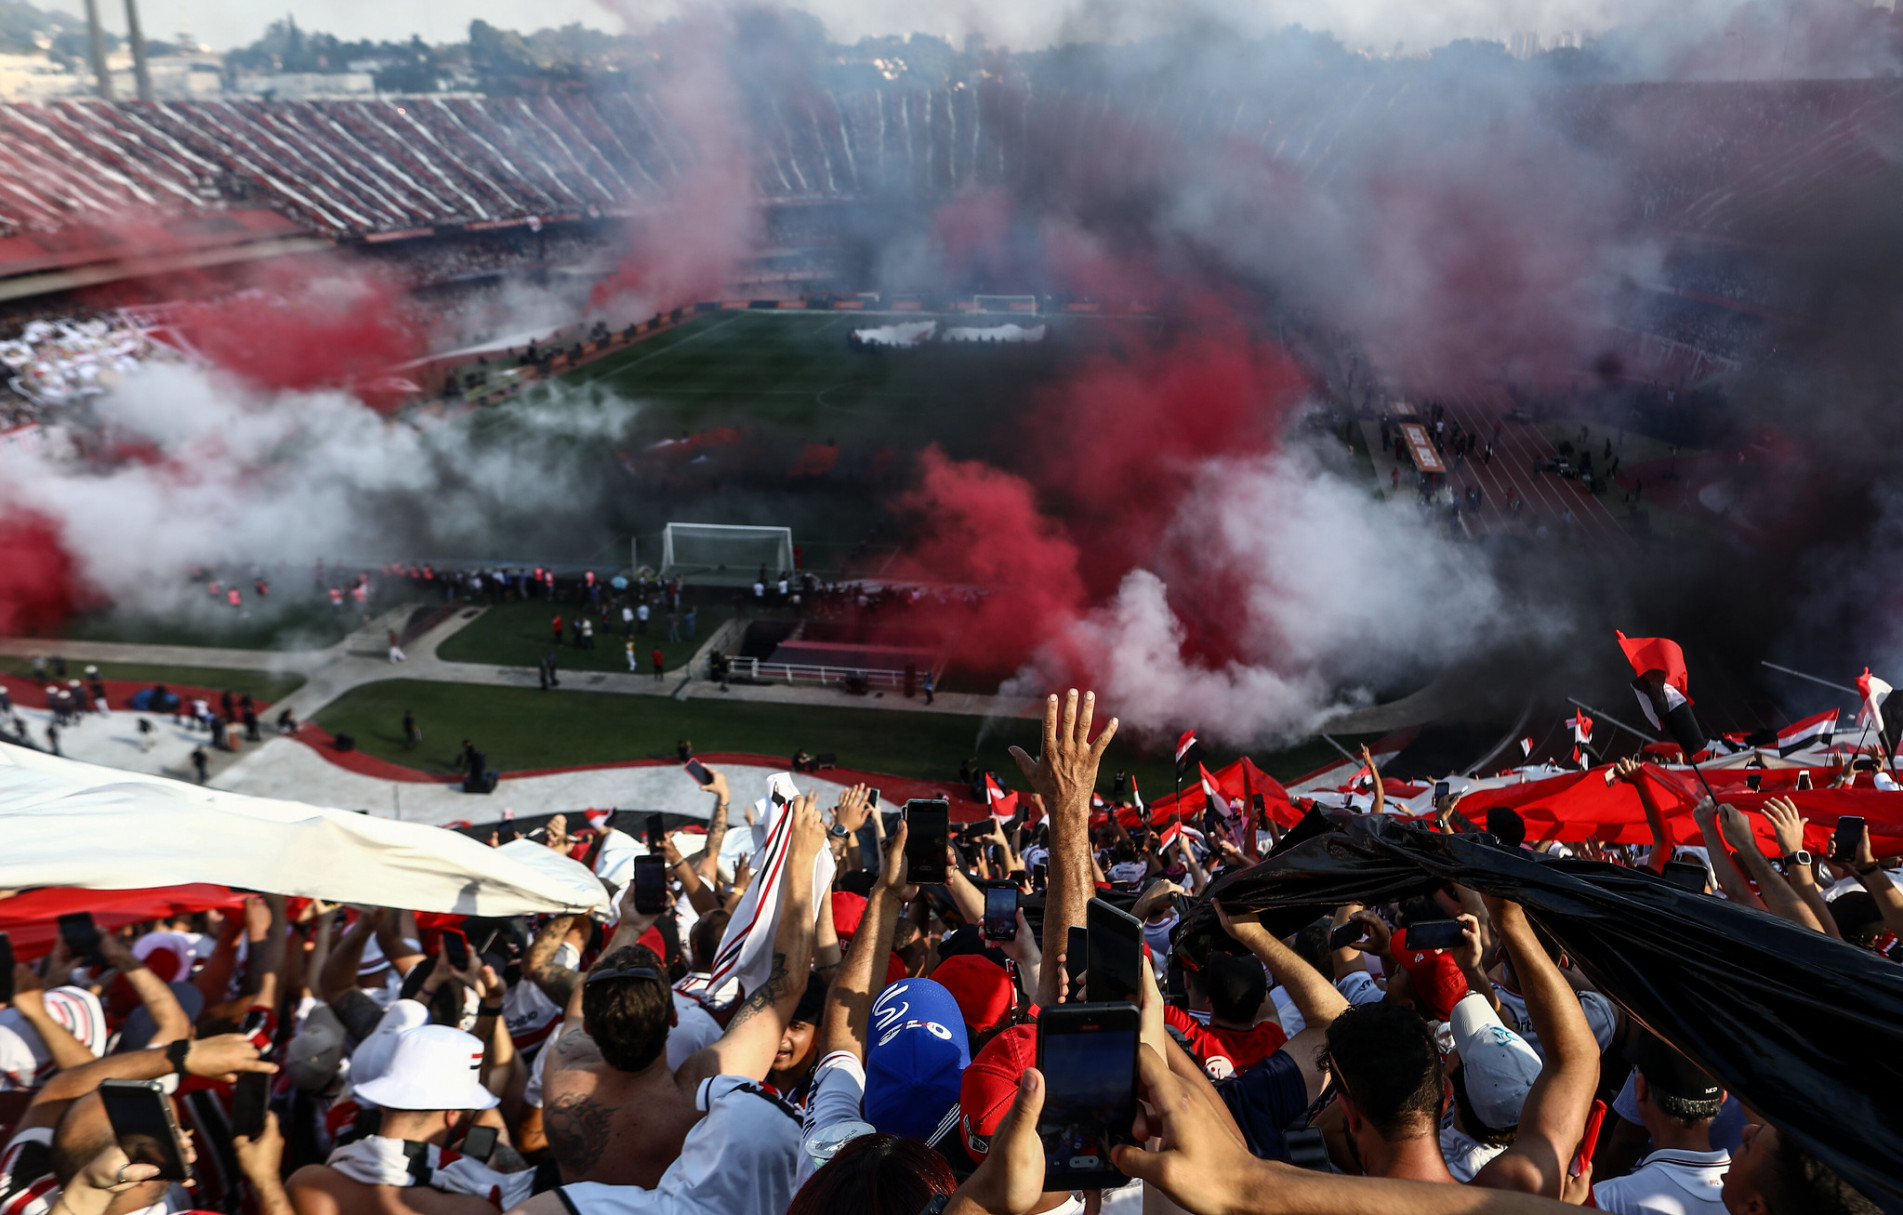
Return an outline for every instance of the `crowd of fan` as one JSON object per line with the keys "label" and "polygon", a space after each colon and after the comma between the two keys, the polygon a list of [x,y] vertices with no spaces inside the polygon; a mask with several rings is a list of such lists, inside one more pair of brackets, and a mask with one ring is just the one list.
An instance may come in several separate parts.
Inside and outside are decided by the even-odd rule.
{"label": "crowd of fan", "polygon": [[[0,1088],[11,1093],[0,1215],[82,1215],[191,1209],[260,1215],[702,1212],[710,1214],[1123,1212],[1556,1212],[1588,1200],[1608,1211],[1750,1215],[1871,1215],[1874,1206],[1596,990],[1514,904],[1451,885],[1430,899],[1340,906],[1287,939],[1215,903],[1222,940],[1196,956],[1177,930],[1193,904],[1277,835],[1264,814],[1240,849],[1215,820],[1157,835],[1143,818],[1092,815],[1099,765],[1116,722],[1093,734],[1093,703],[1074,694],[1048,702],[1041,755],[1017,754],[1037,812],[952,832],[943,882],[914,883],[907,819],[887,816],[865,786],[788,800],[770,832],[746,811],[753,848],[730,848],[728,779],[708,769],[706,829],[656,838],[667,878],[661,912],[642,911],[632,871],[645,848],[607,821],[573,832],[559,815],[538,833],[549,848],[591,866],[615,902],[610,915],[421,923],[409,912],[252,896],[240,912],[175,917],[103,935],[93,957],[53,952],[15,969],[10,1007],[0,1011]],[[1151,966],[1137,966],[1139,1126],[1107,1128],[1125,1185],[1087,1193],[1046,1187],[1077,1149],[1038,1125],[1054,1076],[1042,1073],[1039,1010],[1076,1002],[1093,981],[1068,946],[1093,897],[1117,902],[1139,921]],[[1837,931],[1808,864],[1775,873],[1729,808],[1709,807],[1709,860],[1724,891],[1825,932]],[[102,1080],[162,1080],[194,1142],[196,1187],[187,1193],[115,1138],[98,1093]],[[1903,930],[1903,898],[1866,841],[1841,876],[1861,886],[1889,931]],[[270,1113],[256,1134],[232,1134],[234,1080],[271,1073]],[[1573,1170],[1596,1094],[1613,1103],[1593,1166]],[[725,940],[763,959],[751,990],[740,989]],[[992,888],[1016,892],[1002,932],[985,907]],[[1458,939],[1433,947],[1408,936],[1451,919]],[[1522,846],[1509,811],[1486,824],[1502,847]],[[1794,809],[1772,803],[1779,836],[1802,831]],[[1661,846],[1632,862],[1658,870],[1672,850]],[[1631,760],[1618,773],[1645,789]],[[1438,829],[1461,825],[1449,803]]]}

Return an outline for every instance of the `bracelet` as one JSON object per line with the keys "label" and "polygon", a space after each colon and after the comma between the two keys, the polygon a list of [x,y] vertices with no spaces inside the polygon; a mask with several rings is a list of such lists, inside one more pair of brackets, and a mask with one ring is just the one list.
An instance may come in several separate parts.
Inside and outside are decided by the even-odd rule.
{"label": "bracelet", "polygon": [[191,1049],[192,1040],[188,1038],[174,1039],[166,1048],[166,1055],[171,1067],[172,1072],[180,1076],[186,1075],[186,1059]]}
{"label": "bracelet", "polygon": [[480,1017],[498,1017],[502,1015],[504,1006],[500,1003],[492,1005],[486,1004],[481,1004],[478,1011]]}
{"label": "bracelet", "polygon": [[1880,871],[1883,867],[1882,863],[1879,861],[1871,863],[1868,867],[1859,867],[1854,870],[1858,876],[1867,876]]}

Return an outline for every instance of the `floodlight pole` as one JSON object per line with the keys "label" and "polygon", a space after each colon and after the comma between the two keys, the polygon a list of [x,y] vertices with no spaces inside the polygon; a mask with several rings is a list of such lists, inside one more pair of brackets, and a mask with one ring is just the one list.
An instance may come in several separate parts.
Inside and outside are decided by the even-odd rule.
{"label": "floodlight pole", "polygon": [[1861,698],[1861,694],[1856,688],[1838,684],[1798,670],[1764,660],[1761,665],[1777,671]]}

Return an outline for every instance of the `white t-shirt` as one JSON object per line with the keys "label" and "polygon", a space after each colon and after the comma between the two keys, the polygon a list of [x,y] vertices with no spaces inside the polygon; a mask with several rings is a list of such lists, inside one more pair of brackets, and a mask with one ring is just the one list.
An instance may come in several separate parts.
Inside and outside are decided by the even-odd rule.
{"label": "white t-shirt", "polygon": [[1148,872],[1148,865],[1141,861],[1127,861],[1110,865],[1106,875],[1110,882],[1119,884],[1139,882]]}
{"label": "white t-shirt", "polygon": [[1728,1152],[1702,1152],[1667,1149],[1653,1152],[1631,1174],[1597,1183],[1593,1188],[1594,1202],[1600,1209],[1620,1215],[1725,1215],[1726,1209],[1722,1199],[1723,1181],[1730,1165]]}
{"label": "white t-shirt", "polygon": [[876,1131],[863,1117],[865,1074],[861,1061],[849,1051],[835,1051],[822,1058],[815,1067],[813,1081],[802,1121],[802,1149],[796,1190],[843,1147],[855,1139]]}
{"label": "white t-shirt", "polygon": [[1439,1138],[1443,1157],[1449,1171],[1458,1182],[1466,1184],[1492,1159],[1507,1150],[1505,1146],[1484,1145],[1450,1122],[1442,1127]]}
{"label": "white t-shirt", "polygon": [[570,1184],[557,1191],[566,1205],[578,1215],[683,1215],[690,1212],[712,1215],[783,1215],[795,1194],[801,1154],[799,1116],[750,1078],[722,1074],[701,1082],[695,1103],[706,1115],[688,1131],[680,1153],[654,1189],[586,1182]]}

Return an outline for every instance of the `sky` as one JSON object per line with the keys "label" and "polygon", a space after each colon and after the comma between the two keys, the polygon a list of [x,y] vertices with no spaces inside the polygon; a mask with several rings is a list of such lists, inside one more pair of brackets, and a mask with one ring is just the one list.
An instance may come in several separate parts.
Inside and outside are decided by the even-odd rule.
{"label": "sky", "polygon": [[[1068,40],[1123,40],[1202,20],[1254,33],[1294,24],[1331,31],[1351,46],[1382,51],[1421,51],[1461,36],[1504,40],[1516,31],[1535,30],[1550,44],[1562,31],[1590,32],[1659,11],[1729,10],[1738,0],[1438,0],[1425,6],[1413,0],[934,0],[793,0],[793,5],[819,17],[835,40],[852,41],[869,34],[928,32],[959,40],[973,31],[1014,50],[1033,49]],[[472,18],[524,31],[576,22],[604,29],[624,29],[623,10],[646,22],[679,13],[684,0],[352,0],[303,0],[295,4],[274,4],[267,0],[141,0],[142,21],[149,37],[170,38],[184,31],[220,50],[253,42],[270,22],[292,11],[301,25],[343,37],[400,40],[416,33],[431,42],[461,41]],[[108,28],[123,29],[123,10],[115,0],[100,0]],[[47,5],[79,14],[84,0],[40,0]]]}

